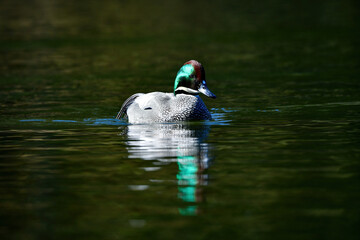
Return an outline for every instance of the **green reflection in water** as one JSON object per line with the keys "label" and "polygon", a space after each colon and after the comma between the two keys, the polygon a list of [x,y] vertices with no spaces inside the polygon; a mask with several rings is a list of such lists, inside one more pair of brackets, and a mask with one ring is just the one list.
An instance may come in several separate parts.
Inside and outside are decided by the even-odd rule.
{"label": "green reflection in water", "polygon": [[[196,201],[196,193],[198,182],[197,173],[198,175],[198,166],[196,163],[196,158],[192,156],[186,156],[182,157],[178,157],[178,163],[179,171],[177,175],[178,183],[178,197],[186,202],[195,203]],[[179,213],[182,215],[196,215],[197,210],[197,206],[188,206],[183,208],[179,208]]]}

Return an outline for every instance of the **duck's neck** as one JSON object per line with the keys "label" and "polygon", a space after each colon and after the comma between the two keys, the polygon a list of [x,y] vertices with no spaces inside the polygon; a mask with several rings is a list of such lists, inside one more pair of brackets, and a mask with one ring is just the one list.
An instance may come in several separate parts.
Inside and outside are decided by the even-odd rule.
{"label": "duck's neck", "polygon": [[176,90],[175,88],[174,95],[181,94],[195,95],[199,95],[199,91],[189,88],[185,87],[178,87]]}

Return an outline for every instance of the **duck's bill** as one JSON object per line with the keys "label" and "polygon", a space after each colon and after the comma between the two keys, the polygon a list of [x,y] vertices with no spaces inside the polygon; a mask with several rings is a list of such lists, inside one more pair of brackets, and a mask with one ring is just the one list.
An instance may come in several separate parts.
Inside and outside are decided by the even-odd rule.
{"label": "duck's bill", "polygon": [[212,98],[216,98],[216,95],[211,92],[208,88],[204,80],[203,82],[200,86],[198,90],[198,91],[202,93],[208,97]]}

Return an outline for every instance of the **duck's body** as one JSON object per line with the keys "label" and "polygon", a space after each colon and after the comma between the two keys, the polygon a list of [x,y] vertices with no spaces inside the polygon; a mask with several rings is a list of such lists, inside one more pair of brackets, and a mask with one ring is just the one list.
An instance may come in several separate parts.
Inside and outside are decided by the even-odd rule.
{"label": "duck's body", "polygon": [[174,122],[190,120],[211,120],[211,115],[201,98],[198,96],[183,94],[174,95],[173,93],[153,92],[146,94],[138,94],[131,105],[127,109],[128,121],[131,123],[141,123],[164,122]]}
{"label": "duck's body", "polygon": [[205,73],[201,64],[194,60],[185,63],[176,76],[174,91],[173,93],[153,92],[145,94],[141,93],[134,94],[125,101],[120,110],[116,118],[120,119],[123,115],[127,114],[129,123],[135,124],[167,122],[174,122],[192,120],[211,120],[212,118],[210,113],[199,95],[199,91],[210,97],[215,99],[215,95],[213,94],[207,89],[205,79]]}

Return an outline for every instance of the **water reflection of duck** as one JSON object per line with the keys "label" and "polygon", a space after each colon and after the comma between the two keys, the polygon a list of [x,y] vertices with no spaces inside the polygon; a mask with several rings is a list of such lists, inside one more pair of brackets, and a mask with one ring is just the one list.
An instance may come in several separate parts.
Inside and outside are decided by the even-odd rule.
{"label": "water reflection of duck", "polygon": [[207,176],[204,172],[210,165],[211,157],[209,144],[204,141],[207,137],[211,126],[204,124],[152,124],[148,125],[131,125],[127,126],[128,148],[129,158],[141,158],[145,160],[157,160],[163,162],[176,162],[179,169],[176,176],[178,185],[178,198],[187,204],[179,208],[179,213],[183,215],[195,215],[198,211],[197,203],[201,202],[204,197],[200,186],[207,184]]}
{"label": "water reflection of duck", "polygon": [[181,67],[176,76],[173,93],[153,92],[145,94],[141,93],[134,94],[125,101],[120,110],[116,118],[119,119],[126,115],[128,116],[128,121],[132,123],[172,122],[190,120],[211,120],[211,115],[199,95],[200,92],[211,98],[217,98],[207,87],[205,79],[205,72],[203,67],[197,60],[192,60],[187,62]]}

